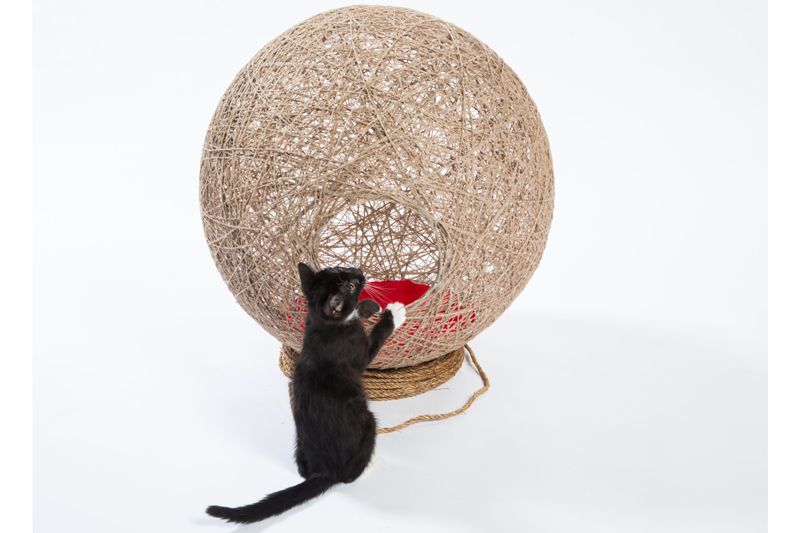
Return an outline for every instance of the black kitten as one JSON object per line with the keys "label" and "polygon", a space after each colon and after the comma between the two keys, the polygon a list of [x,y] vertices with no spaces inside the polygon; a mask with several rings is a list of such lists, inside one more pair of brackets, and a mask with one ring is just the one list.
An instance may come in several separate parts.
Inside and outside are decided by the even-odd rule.
{"label": "black kitten", "polygon": [[211,506],[206,510],[209,515],[239,523],[253,523],[281,513],[321,494],[336,483],[350,483],[360,476],[369,463],[375,446],[376,422],[368,407],[362,384],[362,374],[391,333],[405,321],[405,307],[399,303],[389,304],[368,337],[359,319],[367,318],[380,309],[375,302],[366,300],[359,303],[358,297],[365,284],[363,272],[353,268],[327,268],[316,273],[302,262],[298,266],[302,289],[308,301],[305,335],[292,382],[293,414],[296,426],[296,461],[299,473],[306,480],[298,485],[270,494],[257,503],[237,508]]}

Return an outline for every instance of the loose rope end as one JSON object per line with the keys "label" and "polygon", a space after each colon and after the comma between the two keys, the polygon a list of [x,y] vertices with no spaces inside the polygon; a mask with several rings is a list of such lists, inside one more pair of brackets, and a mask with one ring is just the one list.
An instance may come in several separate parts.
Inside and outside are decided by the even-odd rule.
{"label": "loose rope end", "polygon": [[462,406],[452,411],[436,414],[424,414],[413,417],[399,424],[393,426],[378,428],[377,434],[385,434],[399,431],[417,423],[441,420],[453,417],[463,413],[470,407],[479,396],[487,391],[490,387],[490,382],[485,372],[479,364],[471,347],[467,344],[465,348],[468,353],[471,364],[481,378],[482,386],[474,392]]}

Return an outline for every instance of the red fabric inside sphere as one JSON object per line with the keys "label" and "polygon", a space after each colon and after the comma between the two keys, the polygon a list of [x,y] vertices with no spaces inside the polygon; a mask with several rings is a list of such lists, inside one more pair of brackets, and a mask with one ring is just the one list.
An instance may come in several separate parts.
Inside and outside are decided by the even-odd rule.
{"label": "red fabric inside sphere", "polygon": [[378,303],[383,310],[389,303],[399,302],[405,305],[409,305],[420,298],[427,292],[430,287],[429,285],[421,284],[408,280],[391,280],[387,281],[373,281],[367,282],[359,297],[359,301],[369,299]]}

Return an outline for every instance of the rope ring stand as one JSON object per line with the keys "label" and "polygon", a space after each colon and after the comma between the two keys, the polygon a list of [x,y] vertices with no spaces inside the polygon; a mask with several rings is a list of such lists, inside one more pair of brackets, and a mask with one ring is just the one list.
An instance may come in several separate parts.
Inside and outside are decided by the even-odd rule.
{"label": "rope ring stand", "polygon": [[[433,360],[413,366],[393,369],[366,369],[363,378],[364,389],[369,400],[378,401],[401,399],[424,393],[437,387],[453,377],[466,359],[481,378],[482,386],[474,392],[460,408],[443,413],[418,415],[394,426],[378,428],[378,433],[389,433],[398,431],[416,423],[441,420],[459,415],[468,409],[478,397],[489,389],[490,385],[487,375],[479,364],[471,347],[467,345]],[[283,344],[280,351],[279,368],[291,380],[298,352]]]}

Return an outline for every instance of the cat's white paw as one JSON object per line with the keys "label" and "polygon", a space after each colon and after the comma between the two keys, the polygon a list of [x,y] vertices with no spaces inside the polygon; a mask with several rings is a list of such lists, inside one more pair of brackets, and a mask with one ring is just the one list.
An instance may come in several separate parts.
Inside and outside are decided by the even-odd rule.
{"label": "cat's white paw", "polygon": [[406,317],[406,308],[402,303],[398,302],[387,304],[386,308],[392,315],[395,330],[401,327],[405,321]]}

